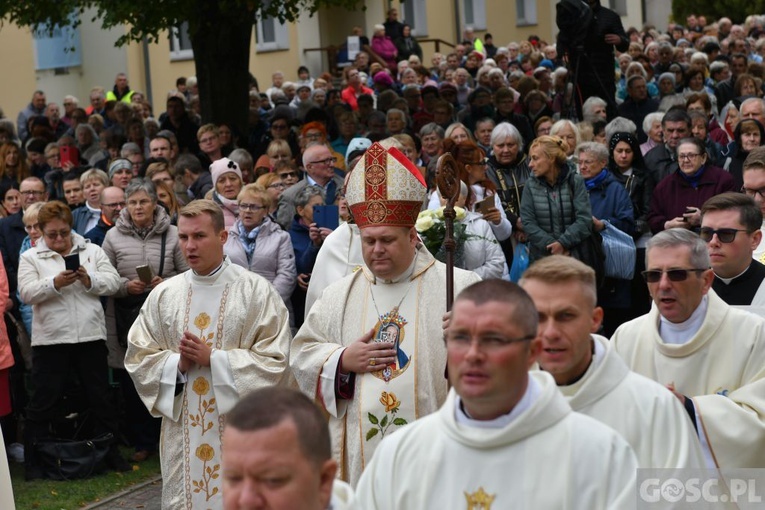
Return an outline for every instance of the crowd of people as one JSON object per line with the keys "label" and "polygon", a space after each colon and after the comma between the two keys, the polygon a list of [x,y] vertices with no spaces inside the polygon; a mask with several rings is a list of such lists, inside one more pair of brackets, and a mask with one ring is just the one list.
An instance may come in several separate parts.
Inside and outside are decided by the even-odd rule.
{"label": "crowd of people", "polygon": [[[263,92],[252,82],[247,129],[201,122],[196,78],[178,78],[161,114],[119,73],[111,90],[94,86],[85,109],[67,95],[62,110],[39,89],[14,123],[0,118],[0,292],[7,294],[0,331],[0,421],[9,459],[25,463],[27,480],[45,476],[35,448],[40,440],[66,432],[66,419],[91,422],[87,431],[117,437],[105,460],[112,470],[131,469],[116,447],[120,440],[134,448],[131,463],[161,452],[166,508],[239,507],[253,493],[225,469],[245,470],[247,455],[221,452],[224,418],[230,410],[240,432],[285,425],[313,438],[294,418],[311,412],[280,410],[260,424],[236,409],[238,401],[253,388],[294,386],[321,406],[332,448],[321,460],[321,501],[326,505],[335,475],[358,490],[360,508],[445,508],[456,498],[482,508],[520,500],[528,507],[562,507],[566,497],[582,497],[582,508],[625,508],[634,498],[635,467],[712,468],[765,467],[765,287],[765,84],[765,16],[749,16],[742,25],[693,15],[662,33],[651,27],[625,29],[598,0],[588,0],[592,21],[583,40],[562,31],[557,44],[536,37],[500,46],[468,29],[450,54],[433,54],[429,62],[394,8],[369,39],[359,30],[361,49],[338,76],[298,69],[293,82],[278,70]],[[461,184],[455,310],[446,316],[444,254],[422,242],[446,203],[436,186],[436,166],[444,153],[452,154]],[[613,228],[627,235],[636,258],[631,278],[603,274],[602,239]],[[417,476],[435,464],[442,466],[437,480]],[[350,487],[335,482],[335,496],[347,502]],[[508,282],[513,266],[524,272],[518,285]],[[556,478],[566,491],[538,489]],[[277,392],[273,395],[303,406],[297,397]],[[507,470],[477,469],[507,462]],[[525,473],[509,483],[506,473]]]}

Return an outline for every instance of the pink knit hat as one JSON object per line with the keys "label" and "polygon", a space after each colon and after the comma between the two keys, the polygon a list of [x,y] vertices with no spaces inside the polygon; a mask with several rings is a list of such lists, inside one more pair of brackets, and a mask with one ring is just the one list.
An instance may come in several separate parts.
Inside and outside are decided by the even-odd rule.
{"label": "pink knit hat", "polygon": [[237,163],[225,157],[214,162],[210,165],[210,169],[213,185],[217,184],[218,179],[224,174],[230,172],[235,173],[242,181],[243,179],[242,173]]}

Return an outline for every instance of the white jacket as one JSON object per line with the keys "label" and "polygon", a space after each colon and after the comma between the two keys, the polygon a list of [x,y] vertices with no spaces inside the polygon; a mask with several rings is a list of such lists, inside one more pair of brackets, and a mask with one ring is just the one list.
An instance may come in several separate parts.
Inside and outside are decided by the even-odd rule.
{"label": "white jacket", "polygon": [[473,271],[483,279],[500,278],[509,279],[509,272],[504,254],[489,224],[480,214],[473,212],[467,212],[465,217],[462,221],[466,226],[465,232],[469,237],[464,243],[464,269]]}
{"label": "white jacket", "polygon": [[87,270],[91,280],[91,288],[87,290],[80,281],[59,290],[54,289],[53,279],[66,268],[62,256],[48,248],[42,238],[35,248],[28,250],[21,255],[18,273],[18,286],[21,298],[24,302],[33,306],[33,326],[32,347],[57,344],[74,344],[106,339],[106,331],[103,308],[98,296],[114,294],[120,287],[120,277],[101,248],[73,232],[73,247],[71,253],[79,253],[80,263]]}

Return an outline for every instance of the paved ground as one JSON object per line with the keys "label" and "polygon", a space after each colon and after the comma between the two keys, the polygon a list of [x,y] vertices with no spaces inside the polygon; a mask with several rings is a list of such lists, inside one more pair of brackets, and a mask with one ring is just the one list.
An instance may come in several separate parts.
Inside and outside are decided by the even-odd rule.
{"label": "paved ground", "polygon": [[161,476],[156,476],[158,477],[134,486],[127,490],[109,497],[99,502],[85,507],[84,510],[134,509],[151,510],[161,510],[161,488],[162,490]]}

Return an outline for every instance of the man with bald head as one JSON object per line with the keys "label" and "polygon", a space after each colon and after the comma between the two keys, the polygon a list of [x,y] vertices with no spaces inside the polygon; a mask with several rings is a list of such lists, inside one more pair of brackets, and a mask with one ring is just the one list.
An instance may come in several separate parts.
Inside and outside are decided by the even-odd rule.
{"label": "man with bald head", "polygon": [[111,186],[103,189],[100,196],[101,210],[101,215],[96,226],[83,235],[93,243],[101,246],[106,234],[114,225],[121,212],[126,206],[125,194],[123,189],[115,186]]}
{"label": "man with bald head", "polygon": [[761,125],[765,126],[765,102],[762,98],[752,97],[742,101],[740,109],[740,116],[741,120],[749,118],[752,118],[760,122]]}
{"label": "man with bald head", "polygon": [[289,188],[281,195],[276,213],[277,222],[287,231],[296,213],[296,200],[299,193],[308,186],[313,185],[319,186],[325,190],[326,194],[325,204],[330,205],[334,204],[343,185],[343,179],[335,174],[335,158],[328,147],[323,144],[308,145],[303,154],[303,164],[307,177]]}

